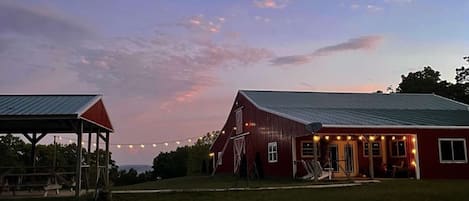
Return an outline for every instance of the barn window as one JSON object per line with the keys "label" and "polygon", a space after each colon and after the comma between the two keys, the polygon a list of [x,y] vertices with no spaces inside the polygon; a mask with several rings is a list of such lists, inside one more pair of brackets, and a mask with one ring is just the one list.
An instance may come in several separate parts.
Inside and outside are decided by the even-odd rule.
{"label": "barn window", "polygon": [[397,141],[392,141],[391,144],[390,148],[391,150],[391,156],[394,157],[406,157],[406,145],[404,140],[395,140]]}
{"label": "barn window", "polygon": [[439,151],[440,163],[467,163],[467,153],[466,142],[464,138],[440,138],[438,139],[439,143]]}
{"label": "barn window", "polygon": [[[301,144],[301,156],[304,157],[308,158],[310,157],[314,157],[314,142],[312,141],[302,141]],[[318,148],[317,151],[318,156],[320,156],[320,151]]]}
{"label": "barn window", "polygon": [[243,122],[242,109],[240,108],[238,109],[237,109],[235,113],[236,123],[236,134],[239,134],[243,132]]}
{"label": "barn window", "polygon": [[217,158],[218,160],[217,161],[218,165],[222,165],[222,162],[223,152],[218,152]]}
{"label": "barn window", "polygon": [[[379,142],[373,142],[372,145],[372,151],[373,157],[376,157],[381,156],[381,143]],[[364,149],[363,148],[364,152],[364,157],[368,157],[368,144],[370,143],[363,143]]]}
{"label": "barn window", "polygon": [[277,142],[269,142],[268,145],[268,162],[270,163],[274,163],[278,161],[278,151]]}

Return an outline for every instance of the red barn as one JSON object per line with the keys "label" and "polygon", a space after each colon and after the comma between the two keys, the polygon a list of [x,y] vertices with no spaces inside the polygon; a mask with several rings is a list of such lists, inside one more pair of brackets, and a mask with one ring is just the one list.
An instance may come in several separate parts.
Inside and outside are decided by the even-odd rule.
{"label": "red barn", "polygon": [[[267,177],[300,177],[306,174],[306,170],[300,161],[312,160],[315,154],[323,164],[326,160],[333,170],[334,177],[355,176],[369,176],[386,177],[397,176],[421,178],[460,178],[469,179],[469,166],[467,156],[467,146],[469,135],[469,106],[434,94],[407,94],[349,93],[296,92],[278,91],[253,91],[243,90],[238,92],[230,113],[221,133],[211,148],[216,173],[236,174],[240,169],[241,160],[244,159],[248,174],[252,174],[255,166],[260,166]],[[312,123],[316,128],[315,132],[308,131],[305,126]]]}

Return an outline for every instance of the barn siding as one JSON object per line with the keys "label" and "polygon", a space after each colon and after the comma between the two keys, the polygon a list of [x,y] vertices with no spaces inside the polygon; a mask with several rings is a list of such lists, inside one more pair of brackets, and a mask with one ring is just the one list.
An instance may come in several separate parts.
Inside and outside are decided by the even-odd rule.
{"label": "barn siding", "polygon": [[[243,127],[244,132],[249,130],[250,134],[246,136],[246,144],[247,158],[249,166],[249,172],[251,172],[256,152],[259,152],[262,160],[263,169],[266,176],[292,177],[292,160],[291,145],[292,137],[296,137],[297,159],[301,161],[301,148],[300,143],[302,139],[308,139],[312,137],[305,129],[303,124],[257,109],[252,103],[243,96],[238,93],[234,101],[239,105],[233,104],[232,108],[223,129],[226,133],[220,135],[212,147],[211,151],[215,153],[222,150],[225,140],[229,140],[230,132],[235,125],[234,109],[243,106],[243,121],[257,124],[254,126]],[[469,143],[469,129],[420,129],[398,128],[324,128],[319,131],[321,133],[348,135],[346,134],[382,134],[387,135],[386,143],[390,143],[388,138],[393,134],[397,136],[407,135],[407,164],[411,169],[410,173],[414,172],[412,166],[408,165],[413,158],[411,154],[412,145],[410,139],[410,135],[417,134],[420,170],[421,178],[425,179],[444,178],[460,178],[469,179],[469,164],[440,164],[439,160],[438,143],[438,137],[452,137],[465,138],[467,143]],[[217,168],[217,173],[227,173],[232,174],[233,170],[233,144],[231,139],[223,155],[223,164]],[[277,163],[268,163],[267,154],[267,143],[274,141],[278,142],[278,152],[279,154]],[[368,158],[363,156],[363,144],[359,140],[358,145],[358,153],[360,173],[366,173],[368,168]],[[375,175],[383,174],[383,170],[382,157],[374,158]],[[388,154],[388,163],[397,165],[401,159],[391,158],[389,151],[383,152]],[[305,172],[299,163],[298,163],[298,176],[302,176]],[[469,149],[468,145],[465,146]]]}
{"label": "barn siding", "polygon": [[109,117],[105,108],[102,100],[100,100],[97,102],[92,106],[85,112],[81,116],[96,123],[112,130],[113,128]]}

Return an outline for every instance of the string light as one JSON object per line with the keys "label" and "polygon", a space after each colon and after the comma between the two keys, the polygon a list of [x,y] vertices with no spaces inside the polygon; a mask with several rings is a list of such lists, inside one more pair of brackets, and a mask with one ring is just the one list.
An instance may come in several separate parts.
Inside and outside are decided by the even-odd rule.
{"label": "string light", "polygon": [[412,153],[415,154],[416,154],[416,149],[412,149]]}
{"label": "string light", "polygon": [[181,143],[179,141],[175,141],[177,142],[175,143],[179,145]]}
{"label": "string light", "polygon": [[363,136],[359,136],[358,139],[361,140],[363,139]]}
{"label": "string light", "polygon": [[406,140],[406,136],[404,136],[403,135],[402,140]]}
{"label": "string light", "polygon": [[73,141],[71,140],[69,140],[69,143],[73,143]]}
{"label": "string light", "polygon": [[381,140],[385,140],[385,136],[381,136]]}
{"label": "string light", "polygon": [[369,139],[370,141],[374,141],[375,139],[375,137],[374,136],[370,136]]}
{"label": "string light", "polygon": [[93,146],[96,147],[98,145],[95,143],[93,143]]}
{"label": "string light", "polygon": [[395,140],[396,139],[395,136],[392,136],[392,140]]}
{"label": "string light", "polygon": [[328,140],[329,140],[329,136],[325,136],[325,139]]}
{"label": "string light", "polygon": [[341,140],[341,136],[337,136],[336,138],[337,140]]}
{"label": "string light", "polygon": [[191,142],[193,141],[190,139],[188,139],[189,144]]}
{"label": "string light", "polygon": [[314,142],[318,142],[320,139],[320,137],[315,135],[314,137],[313,135],[313,138]]}
{"label": "string light", "polygon": [[140,147],[143,148],[145,147],[144,144],[141,144]]}
{"label": "string light", "polygon": [[157,147],[157,145],[156,144],[152,144],[153,147]]}
{"label": "string light", "polygon": [[413,143],[417,142],[416,141],[415,137],[413,137],[412,140]]}
{"label": "string light", "polygon": [[351,140],[353,138],[351,136],[347,136],[347,140]]}
{"label": "string light", "polygon": [[165,146],[168,146],[170,144],[168,143],[164,143]]}
{"label": "string light", "polygon": [[225,134],[225,131],[224,130],[220,133]]}
{"label": "string light", "polygon": [[128,146],[131,150],[133,147],[133,145],[128,145]]}
{"label": "string light", "polygon": [[121,147],[120,143],[119,145],[118,143],[117,148],[120,149]]}
{"label": "string light", "polygon": [[414,161],[411,162],[412,166],[416,166],[416,162]]}

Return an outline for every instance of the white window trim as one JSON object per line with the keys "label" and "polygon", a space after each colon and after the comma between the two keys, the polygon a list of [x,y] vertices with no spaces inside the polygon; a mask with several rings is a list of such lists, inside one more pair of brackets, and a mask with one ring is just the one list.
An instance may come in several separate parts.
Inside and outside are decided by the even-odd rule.
{"label": "white window trim", "polygon": [[[392,158],[407,158],[407,141],[405,140],[399,139],[395,139],[397,140],[390,141],[390,151],[389,149],[391,157]],[[400,142],[404,142],[404,155],[399,155],[399,150],[398,143]],[[397,155],[393,155],[392,152],[393,143],[395,143]]]}
{"label": "white window trim", "polygon": [[[467,148],[466,139],[464,138],[438,138],[439,159],[439,160],[441,164],[464,164],[468,162],[467,153]],[[454,150],[452,146],[452,152],[453,160],[442,160],[441,143],[441,141],[451,141],[453,145],[453,141],[463,141],[464,147],[465,160],[454,160]]]}
{"label": "white window trim", "polygon": [[[382,145],[381,141],[376,141],[371,143],[378,143],[380,144],[380,148],[379,150],[380,154],[378,155],[374,155],[373,153],[373,157],[382,157],[383,152],[382,149]],[[363,157],[368,157],[368,153],[367,155],[365,151],[365,146],[367,145],[364,145],[369,143],[367,142],[363,142]],[[370,149],[369,150],[370,152]],[[371,150],[372,152],[372,149]]]}
{"label": "white window trim", "polygon": [[[270,163],[274,163],[278,162],[278,146],[277,142],[269,142],[268,145],[268,151],[267,149],[268,153],[268,162]],[[271,151],[270,147],[275,147],[275,151]],[[271,159],[271,154],[275,155],[275,159]]]}

